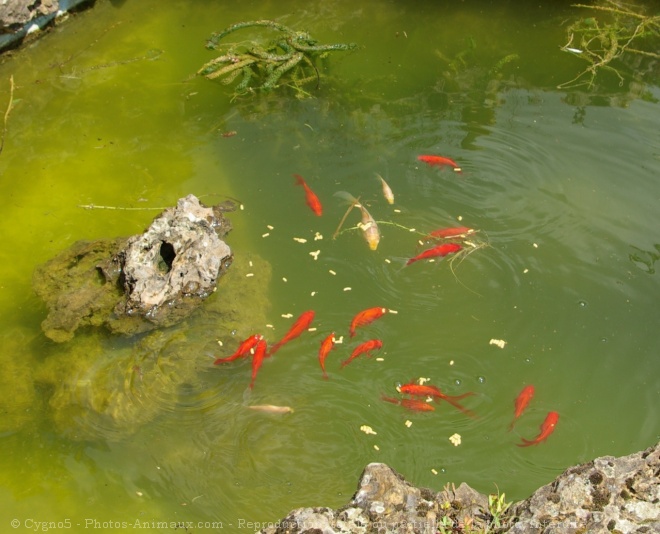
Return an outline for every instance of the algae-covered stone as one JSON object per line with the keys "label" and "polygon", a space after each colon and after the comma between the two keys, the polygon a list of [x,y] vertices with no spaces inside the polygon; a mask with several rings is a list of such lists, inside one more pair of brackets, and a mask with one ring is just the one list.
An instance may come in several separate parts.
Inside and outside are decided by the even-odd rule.
{"label": "algae-covered stone", "polygon": [[113,240],[79,241],[54,258],[36,268],[33,278],[33,286],[36,293],[46,304],[49,310],[48,316],[42,323],[42,328],[46,336],[57,342],[69,341],[79,327],[90,325],[99,326],[108,321],[114,306],[124,293],[118,285],[119,269],[112,269],[110,260],[126,245],[127,238],[118,238]]}
{"label": "algae-covered stone", "polygon": [[114,333],[132,335],[176,324],[190,315],[215,290],[218,279],[226,272],[232,261],[231,250],[222,238],[231,228],[230,222],[223,217],[220,205],[210,208],[202,205],[196,197],[190,195],[179,200],[176,207],[167,209],[157,217],[144,233],[129,238],[103,239],[92,242],[80,241],[35,270],[33,281],[35,291],[46,303],[50,313],[41,325],[45,335],[56,342],[70,341],[78,328],[86,326],[103,326]]}
{"label": "algae-covered stone", "polygon": [[[187,388],[208,388],[203,378],[211,369],[220,376],[227,371],[221,366],[213,367],[213,360],[225,351],[230,354],[244,337],[263,328],[267,321],[266,314],[269,308],[267,293],[271,275],[271,266],[255,254],[248,259],[240,257],[218,284],[218,294],[211,297],[185,321],[174,326],[136,336],[131,340],[106,336],[103,330],[89,330],[65,344],[53,345],[37,372],[37,382],[54,390],[49,402],[52,418],[58,431],[72,439],[87,440],[102,438],[110,440],[123,439],[160,415],[176,410]],[[245,277],[248,271],[256,273],[254,277]],[[222,340],[223,346],[219,347],[218,340]]]}

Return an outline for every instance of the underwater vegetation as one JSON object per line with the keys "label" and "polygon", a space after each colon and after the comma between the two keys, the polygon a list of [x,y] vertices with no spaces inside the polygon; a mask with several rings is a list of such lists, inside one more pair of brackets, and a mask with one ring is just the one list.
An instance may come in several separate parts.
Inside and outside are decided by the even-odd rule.
{"label": "underwater vegetation", "polygon": [[[636,72],[640,72],[641,62],[651,60],[653,65],[660,57],[657,52],[660,39],[660,15],[648,16],[642,12],[643,8],[609,0],[605,0],[601,4],[591,5],[575,4],[574,7],[588,9],[594,12],[593,16],[578,19],[567,28],[567,42],[561,49],[572,54],[581,59],[586,61],[590,64],[573,79],[558,85],[559,89],[585,85],[591,88],[600,69],[614,73],[619,79],[620,85],[625,81],[620,71],[610,64],[616,59],[629,63],[632,57],[636,58],[630,67]],[[601,15],[600,21],[595,15]]]}
{"label": "underwater vegetation", "polygon": [[[236,94],[253,93],[257,85],[262,91],[268,91],[284,84],[296,90],[298,96],[307,94],[301,87],[315,81],[319,84],[321,75],[316,64],[318,59],[325,59],[331,51],[345,51],[357,48],[357,44],[320,44],[306,32],[294,30],[272,20],[257,20],[236,23],[221,31],[212,35],[207,43],[207,48],[213,50],[225,47],[225,53],[204,64],[196,73],[210,79],[223,78],[222,83],[229,85],[240,76],[240,80],[235,89]],[[236,30],[252,27],[263,27],[279,32],[278,37],[268,42],[252,41],[222,44],[219,41]]]}

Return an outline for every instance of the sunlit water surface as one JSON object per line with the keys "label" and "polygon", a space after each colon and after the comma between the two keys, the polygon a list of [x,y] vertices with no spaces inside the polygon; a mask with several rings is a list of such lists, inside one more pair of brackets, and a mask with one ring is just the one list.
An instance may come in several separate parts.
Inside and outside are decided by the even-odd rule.
{"label": "sunlit water surface", "polygon": [[[504,491],[509,499],[521,499],[571,465],[605,454],[626,455],[660,440],[660,382],[657,327],[660,175],[658,87],[646,87],[647,99],[590,99],[588,93],[556,91],[554,86],[575,76],[583,64],[563,53],[562,12],[523,13],[502,9],[397,3],[307,2],[143,2],[101,3],[8,59],[0,67],[0,108],[6,109],[11,74],[16,88],[0,165],[3,196],[0,383],[5,423],[0,463],[2,526],[17,518],[26,529],[29,521],[99,521],[97,532],[116,531],[114,521],[220,521],[230,530],[251,529],[246,521],[275,521],[297,506],[342,506],[354,492],[359,473],[369,461],[387,462],[413,483],[439,490],[448,482],[466,482],[482,492]],[[305,334],[265,363],[249,395],[249,361],[214,368],[212,359],[222,354],[211,331],[196,330],[199,344],[215,348],[189,356],[200,371],[196,380],[175,394],[154,398],[159,414],[122,432],[101,420],[79,421],[80,432],[60,432],[51,419],[51,391],[34,379],[48,359],[68,350],[46,339],[39,328],[47,310],[30,288],[33,269],[76,241],[141,233],[159,210],[82,209],[78,205],[159,208],[193,192],[209,205],[232,196],[246,208],[229,215],[235,228],[227,238],[237,258],[258,255],[271,265],[264,335],[274,342],[303,310],[316,310],[315,332]],[[358,42],[360,50],[330,57],[330,68],[311,98],[300,100],[285,92],[231,100],[231,87],[190,76],[214,55],[203,47],[209,34],[237,21],[268,18],[306,29],[322,42]],[[461,224],[480,230],[474,237],[484,245],[461,261],[403,264],[422,249],[417,232]],[[479,416],[473,420],[443,402],[432,413],[415,413],[381,400],[381,395],[397,396],[395,386],[425,376],[449,394],[477,393],[463,402]],[[342,189],[362,198],[381,225],[382,240],[376,253],[369,250],[358,231],[346,231],[330,239],[347,207],[334,193]],[[373,337],[383,340],[382,360],[359,358],[341,371],[339,365],[356,343]],[[348,339],[348,325],[355,312],[374,305],[396,310]],[[533,438],[549,410],[561,414],[555,433],[539,447],[519,448],[520,437]],[[333,330],[345,340],[328,358],[329,380],[323,381],[316,357],[320,341]],[[324,203],[323,217],[313,216],[291,174],[302,174]],[[537,388],[532,403],[510,433],[514,398],[527,383]],[[461,163],[463,174],[426,166],[415,159],[422,153],[447,155]],[[445,61],[471,49],[454,86],[447,82]],[[293,406],[294,414],[272,415],[246,410],[246,403]],[[99,357],[108,362],[134,341],[106,339]],[[382,198],[376,172],[387,178],[397,198],[392,207]],[[506,54],[519,55],[499,73],[487,75]],[[448,438],[457,432],[463,442],[455,447]],[[503,349],[488,343],[493,338],[507,341]],[[86,332],[77,337],[94,339],[104,333]]]}

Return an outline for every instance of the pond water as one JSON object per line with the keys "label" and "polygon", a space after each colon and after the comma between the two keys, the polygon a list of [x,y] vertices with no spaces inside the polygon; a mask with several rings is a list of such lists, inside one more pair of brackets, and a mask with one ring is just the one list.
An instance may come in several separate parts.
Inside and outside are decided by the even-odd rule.
{"label": "pond water", "polygon": [[[6,110],[13,75],[13,101],[0,160],[2,216],[0,403],[3,413],[0,488],[3,525],[17,518],[20,530],[36,529],[40,520],[108,532],[140,522],[147,531],[173,532],[179,522],[218,521],[229,531],[255,530],[250,522],[275,521],[297,506],[341,506],[353,495],[360,472],[368,462],[386,462],[415,484],[439,490],[447,483],[464,481],[483,493],[503,491],[509,499],[522,499],[570,466],[601,455],[628,455],[660,440],[660,371],[658,325],[660,194],[660,87],[633,78],[623,65],[624,84],[612,73],[599,73],[594,87],[556,89],[587,65],[559,48],[566,43],[566,21],[585,15],[560,3],[523,10],[513,3],[451,2],[362,2],[336,1],[100,2],[0,64],[0,110]],[[264,363],[251,392],[249,360],[215,367],[212,362],[254,331],[240,331],[222,348],[202,309],[176,331],[175,339],[149,345],[151,357],[159,361],[178,342],[194,375],[164,377],[125,367],[123,423],[82,393],[95,373],[125,359],[144,339],[116,339],[99,330],[80,331],[70,343],[54,344],[40,330],[47,311],[32,289],[33,269],[76,242],[141,233],[160,210],[191,192],[210,205],[233,197],[245,208],[228,215],[235,229],[227,236],[239,269],[254,259],[250,302],[239,302],[270,343],[280,338],[304,310],[316,311],[313,327]],[[209,35],[236,22],[269,18],[308,32],[321,43],[358,43],[357,50],[331,53],[308,97],[284,86],[266,94],[234,96],[232,86],[193,75],[219,52],[204,48]],[[451,395],[476,394],[460,401],[477,415],[473,419],[443,401],[429,414],[382,401],[382,395],[400,398],[395,386],[422,377]],[[463,244],[469,254],[405,266],[406,260],[424,250],[422,233],[453,225],[477,229]],[[370,250],[356,226],[360,218],[354,211],[335,240],[331,238],[347,208],[338,190],[358,196],[378,222],[382,238],[376,251]],[[348,326],[356,312],[378,305],[393,311],[348,337]],[[520,449],[521,438],[533,439],[549,411],[560,413],[555,432],[540,445]],[[333,330],[344,341],[327,357],[328,380],[323,380],[317,357],[320,342]],[[291,175],[300,173],[322,201],[323,216],[314,216]],[[374,337],[384,342],[380,353],[340,366],[357,344]],[[535,385],[535,397],[510,432],[515,397],[528,384]],[[438,154],[458,161],[463,173],[417,161],[418,154]],[[229,35],[228,42],[272,36],[272,30],[251,27]],[[252,403],[292,406],[294,413],[277,415],[247,410]],[[394,191],[395,204],[385,202],[375,173],[382,175]],[[156,380],[155,390],[141,398],[137,383]],[[223,298],[223,285],[210,300]]]}

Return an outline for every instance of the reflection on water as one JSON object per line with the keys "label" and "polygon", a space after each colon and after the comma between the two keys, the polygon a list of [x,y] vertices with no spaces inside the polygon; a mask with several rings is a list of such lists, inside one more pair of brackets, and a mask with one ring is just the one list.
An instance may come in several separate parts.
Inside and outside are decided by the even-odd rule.
{"label": "reflection on water", "polygon": [[[2,309],[4,344],[1,380],[5,454],[1,471],[11,512],[65,510],[76,517],[130,515],[159,519],[274,520],[296,506],[344,504],[366,462],[386,461],[414,483],[438,489],[447,482],[467,482],[485,493],[497,488],[520,499],[568,466],[604,454],[627,454],[659,440],[657,339],[650,332],[656,316],[658,199],[657,105],[650,99],[632,101],[625,108],[553,91],[552,75],[570,79],[570,65],[554,55],[557,13],[546,13],[541,26],[498,9],[502,29],[491,23],[494,14],[454,7],[443,12],[443,32],[437,29],[438,6],[385,8],[369,4],[356,12],[346,1],[332,4],[332,28],[318,26],[319,13],[291,5],[247,7],[188,6],[186,11],[164,9],[145,18],[154,3],[144,2],[115,9],[104,3],[0,66],[0,80],[14,74],[18,89],[0,165],[5,199]],[[29,272],[76,240],[135,234],[150,224],[154,211],[81,210],[79,204],[145,208],[169,205],[191,191],[201,198],[236,197],[245,208],[230,214],[234,229],[227,238],[235,253],[233,293],[219,290],[208,308],[170,331],[136,339],[110,339],[93,329],[60,346],[44,340],[39,328],[46,310],[31,292]],[[365,47],[340,59],[333,57],[316,99],[298,100],[278,90],[258,98],[229,100],[231,89],[189,75],[210,58],[202,45],[207,35],[237,20],[282,17],[288,26],[306,25],[322,42],[357,41]],[[249,359],[214,367],[211,362],[256,330],[272,344],[309,308],[316,312],[314,327],[264,362],[251,392]],[[415,413],[381,400],[381,395],[396,396],[396,385],[424,377],[450,395],[476,392],[463,402],[479,416],[472,420],[443,401],[433,413]],[[462,260],[404,263],[427,246],[419,232],[460,225],[479,230],[472,239],[486,244]],[[358,229],[332,236],[347,207],[334,194],[341,189],[359,197],[380,225],[382,237],[377,251],[369,251]],[[539,447],[516,448],[521,437],[532,439],[549,410],[562,414],[555,433]],[[349,338],[347,330],[354,313],[376,305],[395,310]],[[378,358],[359,358],[341,370],[340,366],[357,343],[373,338],[383,340]],[[312,214],[292,178],[300,173],[323,202],[323,218]],[[514,398],[527,383],[537,388],[533,401],[510,433]],[[323,380],[317,357],[319,344],[333,330],[344,340],[327,358],[328,380]],[[421,164],[418,154],[442,154],[459,162],[463,174]],[[253,403],[292,406],[293,414],[269,414],[248,410]],[[394,206],[384,200],[375,172],[385,177],[397,197]],[[220,318],[224,298],[243,315]],[[245,277],[239,261],[252,262],[253,277]],[[532,25],[538,49],[528,48]],[[459,447],[448,441],[455,432],[462,436]],[[504,348],[489,344],[490,339],[506,340]],[[521,28],[519,41],[505,28]],[[363,424],[374,428],[375,435],[359,431]]]}

